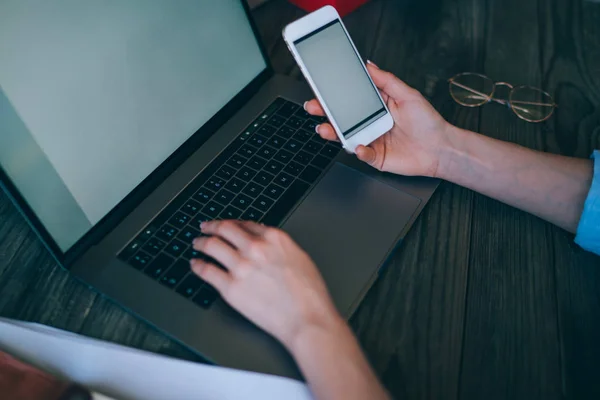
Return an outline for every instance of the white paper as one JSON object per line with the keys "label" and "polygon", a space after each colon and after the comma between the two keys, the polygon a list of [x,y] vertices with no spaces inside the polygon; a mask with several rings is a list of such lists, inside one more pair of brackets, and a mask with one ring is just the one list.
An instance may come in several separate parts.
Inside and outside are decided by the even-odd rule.
{"label": "white paper", "polygon": [[248,400],[259,399],[264,400],[273,399],[306,400],[313,399],[306,384],[291,379],[263,374],[243,371],[180,360],[89,338],[43,325],[0,318],[0,348],[10,354],[55,375],[78,383],[94,391],[119,400],[158,400],[173,399],[216,400],[241,399]]}

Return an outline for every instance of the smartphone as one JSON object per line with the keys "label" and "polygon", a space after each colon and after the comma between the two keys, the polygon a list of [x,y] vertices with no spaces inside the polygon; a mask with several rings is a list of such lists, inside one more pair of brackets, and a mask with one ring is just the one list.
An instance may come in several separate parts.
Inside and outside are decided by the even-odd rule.
{"label": "smartphone", "polygon": [[336,9],[331,6],[325,6],[301,18],[286,26],[283,32],[284,40],[317,98],[320,102],[331,124],[345,149],[353,154],[358,145],[367,145],[391,129],[394,122],[385,103],[371,78]]}

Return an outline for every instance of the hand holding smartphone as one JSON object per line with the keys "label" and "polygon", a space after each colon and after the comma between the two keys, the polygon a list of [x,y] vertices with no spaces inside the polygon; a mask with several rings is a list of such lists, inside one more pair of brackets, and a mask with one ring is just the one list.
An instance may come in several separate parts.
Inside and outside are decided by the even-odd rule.
{"label": "hand holding smartphone", "polygon": [[369,144],[392,128],[394,122],[385,103],[372,80],[335,8],[328,5],[286,26],[283,32],[283,37],[302,72],[322,106],[344,148],[348,151],[354,153],[357,146]]}

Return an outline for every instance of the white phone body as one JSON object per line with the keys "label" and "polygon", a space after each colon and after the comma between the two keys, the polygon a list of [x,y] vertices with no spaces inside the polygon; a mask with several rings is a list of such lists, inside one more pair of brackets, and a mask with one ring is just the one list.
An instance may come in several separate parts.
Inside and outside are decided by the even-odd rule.
{"label": "white phone body", "polygon": [[385,103],[370,76],[339,15],[333,6],[325,6],[286,26],[283,32],[284,40],[325,112],[344,148],[353,154],[358,145],[367,145],[391,129],[394,122]]}

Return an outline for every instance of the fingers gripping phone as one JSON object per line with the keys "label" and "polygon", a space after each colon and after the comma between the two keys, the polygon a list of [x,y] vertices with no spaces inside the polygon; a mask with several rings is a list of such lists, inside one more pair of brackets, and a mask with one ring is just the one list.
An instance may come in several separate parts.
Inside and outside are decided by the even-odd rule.
{"label": "fingers gripping phone", "polygon": [[367,145],[391,129],[394,123],[387,107],[371,78],[336,10],[330,6],[325,6],[286,26],[283,32],[283,37],[301,70],[323,108],[343,146],[348,152],[355,152],[357,145]]}

